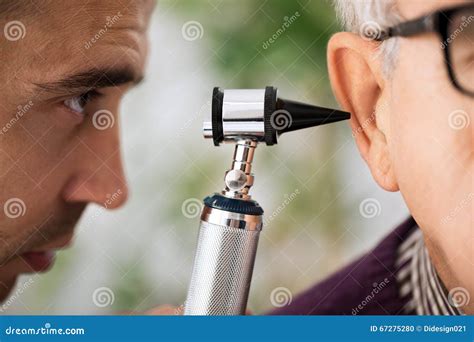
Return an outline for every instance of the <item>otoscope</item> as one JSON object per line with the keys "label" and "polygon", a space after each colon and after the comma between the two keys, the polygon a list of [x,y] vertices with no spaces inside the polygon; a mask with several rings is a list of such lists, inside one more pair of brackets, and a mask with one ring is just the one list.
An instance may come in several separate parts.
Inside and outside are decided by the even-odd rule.
{"label": "otoscope", "polygon": [[236,143],[231,168],[226,171],[224,179],[225,187],[221,192],[212,194],[204,199],[193,269],[184,309],[184,315],[240,315],[245,314],[260,232],[262,228],[263,209],[248,193],[254,182],[254,177],[251,171],[254,154],[258,143],[269,145],[277,144],[278,137],[283,133],[336,122],[350,118],[350,113],[279,98],[275,87],[268,87],[261,89],[221,89],[217,87],[213,89],[211,120],[204,122],[203,129],[204,137],[213,140],[215,146],[225,143]]}

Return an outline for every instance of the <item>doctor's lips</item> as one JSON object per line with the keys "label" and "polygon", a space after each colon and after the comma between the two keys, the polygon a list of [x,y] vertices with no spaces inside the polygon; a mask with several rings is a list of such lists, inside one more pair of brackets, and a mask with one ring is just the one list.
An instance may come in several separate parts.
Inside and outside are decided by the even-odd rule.
{"label": "doctor's lips", "polygon": [[20,256],[31,268],[33,272],[43,272],[49,270],[53,266],[55,259],[56,251],[68,247],[71,243],[71,238],[55,246],[48,247],[48,249],[37,250],[33,250],[22,254]]}
{"label": "doctor's lips", "polygon": [[31,268],[35,272],[40,272],[48,270],[52,266],[54,262],[55,256],[55,252],[51,250],[50,251],[34,252],[29,252],[25,253],[20,256]]}

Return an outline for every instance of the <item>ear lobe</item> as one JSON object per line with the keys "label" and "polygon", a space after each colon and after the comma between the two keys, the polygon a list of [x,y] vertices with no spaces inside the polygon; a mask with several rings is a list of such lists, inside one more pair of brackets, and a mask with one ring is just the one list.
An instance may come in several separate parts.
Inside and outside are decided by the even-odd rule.
{"label": "ear lobe", "polygon": [[389,115],[387,110],[377,110],[384,101],[383,92],[385,88],[385,82],[382,72],[382,67],[378,53],[378,42],[364,40],[356,34],[347,32],[340,32],[333,36],[328,45],[328,64],[331,83],[334,93],[342,108],[352,113],[350,123],[356,143],[361,155],[368,165],[374,178],[381,187],[389,191],[397,191],[398,187],[392,165],[388,145],[384,132],[389,127],[380,127],[380,123],[389,121],[381,119],[381,115]]}

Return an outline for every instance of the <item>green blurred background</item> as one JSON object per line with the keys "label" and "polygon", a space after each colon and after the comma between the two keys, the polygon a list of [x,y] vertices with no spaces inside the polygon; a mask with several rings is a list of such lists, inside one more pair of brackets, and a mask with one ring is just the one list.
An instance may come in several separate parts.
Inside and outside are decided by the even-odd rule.
{"label": "green blurred background", "polygon": [[[145,83],[124,98],[121,120],[125,166],[130,184],[131,196],[126,206],[114,212],[104,212],[97,206],[90,206],[81,221],[74,247],[59,253],[56,267],[48,274],[22,277],[17,288],[23,290],[8,306],[7,313],[62,314],[96,314],[120,312],[139,312],[164,303],[180,305],[184,302],[191,271],[199,218],[183,214],[182,205],[188,199],[200,199],[223,188],[223,174],[230,165],[233,149],[230,145],[217,148],[202,138],[201,127],[203,119],[209,116],[211,92],[214,85],[226,88],[260,88],[270,85],[279,88],[279,96],[329,107],[338,107],[330,89],[326,61],[326,46],[330,36],[340,29],[329,1],[241,0],[215,1],[161,0],[156,8],[150,33],[151,49]],[[368,249],[408,214],[399,194],[385,193],[376,186],[356,150],[347,121],[290,134],[281,138],[279,144],[272,147],[258,146],[254,165],[255,185],[251,194],[265,209],[267,218],[259,246],[248,308],[259,314],[272,309],[271,292],[282,286],[293,296],[325,277]],[[368,198],[376,204],[376,215],[361,215],[360,204]],[[110,301],[98,306],[93,295],[101,288],[109,289]]]}

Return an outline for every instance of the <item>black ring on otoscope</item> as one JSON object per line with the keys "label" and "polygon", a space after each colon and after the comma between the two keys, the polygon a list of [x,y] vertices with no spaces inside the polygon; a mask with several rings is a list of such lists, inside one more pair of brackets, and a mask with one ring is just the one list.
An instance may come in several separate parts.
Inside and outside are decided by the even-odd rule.
{"label": "black ring on otoscope", "polygon": [[272,114],[276,111],[277,92],[277,88],[272,87],[268,85],[265,89],[264,104],[264,138],[267,145],[273,145],[277,143],[277,132],[271,122],[272,118]]}
{"label": "black ring on otoscope", "polygon": [[264,211],[262,207],[254,200],[245,200],[229,198],[220,194],[216,193],[206,197],[203,201],[205,206],[225,211],[243,214],[248,215],[263,215]]}
{"label": "black ring on otoscope", "polygon": [[224,140],[223,128],[222,115],[223,100],[224,94],[219,87],[214,87],[213,91],[212,112],[212,130],[214,145],[217,146]]}

